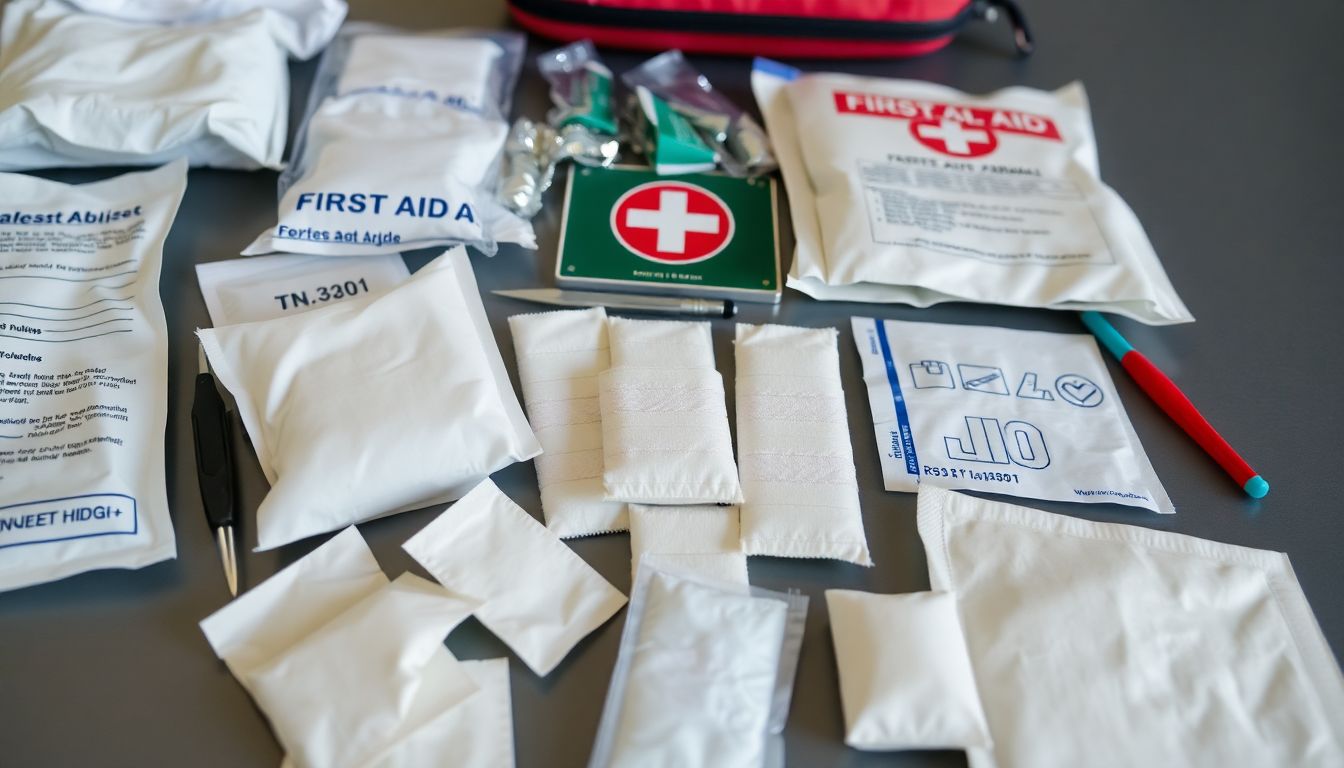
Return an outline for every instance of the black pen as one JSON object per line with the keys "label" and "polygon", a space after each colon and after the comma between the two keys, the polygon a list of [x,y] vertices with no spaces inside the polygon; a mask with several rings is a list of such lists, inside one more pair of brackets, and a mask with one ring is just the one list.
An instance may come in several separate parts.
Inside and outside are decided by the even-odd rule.
{"label": "black pen", "polygon": [[237,563],[234,539],[235,509],[235,487],[230,446],[228,413],[209,368],[204,349],[200,346],[192,415],[197,471],[203,506],[208,523],[214,531],[228,586],[232,595],[237,596]]}

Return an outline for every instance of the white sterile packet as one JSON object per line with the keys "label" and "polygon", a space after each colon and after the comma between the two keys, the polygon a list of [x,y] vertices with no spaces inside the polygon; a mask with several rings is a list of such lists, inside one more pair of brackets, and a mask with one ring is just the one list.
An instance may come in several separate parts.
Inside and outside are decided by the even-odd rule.
{"label": "white sterile packet", "polygon": [[583,310],[568,310],[510,316],[509,325],[513,338],[521,387],[531,426],[544,452],[535,459],[543,515],[548,528],[562,538],[626,530],[629,526],[624,502],[606,500],[603,484],[602,427],[597,385],[598,375],[610,366],[607,317],[602,307]]}
{"label": "white sterile packet", "polygon": [[386,254],[361,257],[335,258],[285,254],[278,254],[196,264],[197,279],[213,325],[222,326],[277,318],[364,295],[380,293],[404,282],[410,275],[400,254]]}
{"label": "white sterile packet", "polygon": [[164,444],[168,391],[168,337],[159,289],[163,246],[186,186],[186,163],[179,161],[155,170],[124,175],[84,185],[71,185],[20,174],[0,174],[0,303],[4,342],[0,347],[0,579],[0,592],[100,568],[138,568],[175,557],[176,547],[165,487]]}
{"label": "white sterile packet", "polygon": [[477,619],[501,639],[540,677],[549,674],[578,642],[616,613],[625,603],[627,598],[534,518],[506,496],[487,478],[405,543],[402,547],[449,591],[478,600],[482,605],[473,612]]}
{"label": "white sterile packet", "polygon": [[741,509],[742,549],[749,555],[839,559],[867,566],[872,564],[865,535],[841,379],[836,329],[737,324],[736,329],[736,403],[739,462],[744,499]]}
{"label": "white sterile packet", "polygon": [[[475,684],[442,644],[447,634],[472,612],[475,602],[448,594],[423,578],[407,573],[365,597],[264,664],[248,673],[248,687],[295,764],[302,767],[359,766],[379,756],[442,712],[461,703],[477,690]],[[440,701],[430,708],[420,703],[417,695],[432,663],[440,664],[436,677],[447,673],[456,682],[446,687],[439,681]]]}
{"label": "white sterile packet", "polygon": [[790,200],[797,246],[787,285],[819,299],[929,305],[953,300],[1056,309],[1112,311],[1154,325],[1194,320],[1177,295],[1134,212],[1100,178],[1090,112],[1082,85],[1074,83],[1052,92],[1014,86],[980,97],[922,81],[803,72],[758,58],[752,76],[753,89],[773,141]]}
{"label": "white sterile packet", "polygon": [[241,15],[254,9],[264,9],[275,13],[275,37],[291,56],[303,60],[316,55],[335,35],[348,11],[346,0],[67,0],[73,5],[87,12],[133,21],[166,24],[201,23]]}
{"label": "white sterile packet", "polygon": [[848,746],[864,750],[948,749],[989,748],[992,744],[957,613],[956,596],[947,592],[929,592],[889,595],[835,589],[825,591],[838,670]]}
{"label": "white sterile packet", "polygon": [[[746,555],[742,552],[738,507],[702,505],[674,506],[659,506],[632,504],[629,509],[632,584],[636,581],[638,568],[651,555],[665,555],[670,557],[657,562],[693,572],[703,566],[710,580],[747,584]],[[691,557],[702,555],[730,555],[730,558],[711,558]]]}
{"label": "white sterile packet", "polygon": [[449,250],[395,289],[278,319],[198,331],[213,371],[233,397],[271,488],[257,511],[258,549],[267,549],[356,522],[454,500],[494,471],[541,451],[519,406],[488,323],[465,249]]}
{"label": "white sterile packet", "polygon": [[735,504],[743,501],[731,444],[722,378],[715,368],[709,322],[609,319],[612,367],[598,377],[603,435],[603,478],[607,499],[648,504]]}
{"label": "white sterile packet", "polygon": [[283,252],[338,256],[396,252],[439,245],[467,244],[492,255],[501,241],[536,248],[531,224],[502,208],[494,199],[496,168],[508,132],[507,113],[525,47],[522,35],[512,32],[467,30],[411,33],[365,24],[347,24],[325,53],[311,91],[307,114],[292,154],[293,161],[279,179],[278,221],[243,251],[244,255]]}
{"label": "white sterile packet", "polygon": [[274,15],[261,10],[210,22],[162,27],[83,13],[56,0],[15,0],[6,5],[0,33],[0,170],[103,165],[155,165],[183,156],[193,165],[237,169],[280,168],[287,130],[289,83],[286,56],[274,38]]}
{"label": "white sterile packet", "polygon": [[[201,622],[202,629],[215,652],[272,719],[287,748],[295,741],[294,734],[307,734],[303,751],[286,759],[286,764],[365,764],[377,757],[409,749],[440,732],[444,715],[476,695],[474,677],[438,641],[436,649],[425,637],[432,637],[434,620],[442,627],[443,609],[458,620],[475,605],[444,596],[441,591],[412,576],[388,593],[390,583],[353,525]],[[289,669],[291,679],[297,667],[323,663],[313,648],[328,645],[335,657],[324,662],[345,675],[363,675],[366,681],[331,694],[329,700],[300,701],[331,688],[325,681],[315,686],[294,681],[294,691],[287,692],[276,668]],[[381,621],[381,636],[354,649],[332,639],[361,625],[353,619],[373,613],[393,614],[391,620]],[[377,722],[377,732],[332,732],[325,723],[342,716]],[[378,667],[394,654],[406,663],[408,651],[417,656],[397,675]],[[404,639],[396,626],[422,635],[418,649],[396,646]],[[312,759],[319,748],[352,759],[352,763]],[[373,706],[379,695],[386,696],[395,682],[394,706]],[[395,608],[428,608],[419,615]],[[430,649],[428,661],[419,662],[426,648]],[[413,689],[412,699],[404,700],[405,689]]]}
{"label": "white sterile packet", "polygon": [[1239,547],[1141,527],[1091,522],[924,486],[918,500],[918,529],[925,548],[933,590],[953,590],[994,747],[968,751],[971,768],[1174,765],[1215,768],[1230,766],[1339,766],[1344,750],[1344,678],[1285,554]]}
{"label": "white sterile packet", "polygon": [[886,490],[915,491],[926,480],[940,486],[1058,501],[1125,504],[1167,514],[1175,511],[1127,416],[1094,339],[1091,335],[1027,331],[990,327],[921,323],[854,317],[851,322],[868,392]]}
{"label": "white sterile packet", "polygon": [[593,768],[636,766],[714,766],[718,768],[755,768],[783,764],[783,730],[787,716],[807,608],[807,596],[702,581],[658,570],[646,562],[639,572],[589,766]]}

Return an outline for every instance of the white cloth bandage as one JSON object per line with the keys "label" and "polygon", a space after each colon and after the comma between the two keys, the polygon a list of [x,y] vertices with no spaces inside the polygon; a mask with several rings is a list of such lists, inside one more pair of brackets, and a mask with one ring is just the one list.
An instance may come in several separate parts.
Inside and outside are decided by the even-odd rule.
{"label": "white cloth bandage", "polygon": [[234,169],[281,168],[287,130],[289,82],[285,53],[273,38],[276,16],[263,9],[204,23],[167,26],[149,25],[80,12],[63,3],[50,0],[16,0],[5,5],[0,44],[0,170],[116,165],[156,165],[184,156],[192,165]]}
{"label": "white cloth bandage", "polygon": [[1277,766],[1339,766],[1344,752],[1344,678],[1285,554],[1229,545],[1143,527],[1093,522],[964,495],[922,484],[918,500],[918,529],[927,556],[931,588],[956,592],[959,615],[994,747],[967,751],[971,768],[1186,766],[1205,768]]}
{"label": "white cloth bandage", "polygon": [[[695,572],[700,564],[712,572],[703,575],[722,581],[727,580],[746,584],[745,557],[740,548],[740,530],[737,508],[705,505],[693,506],[659,506],[632,504],[629,511],[632,583],[644,557],[651,555],[668,555],[673,559],[661,561],[679,570]],[[740,573],[733,566],[718,559],[700,560],[676,557],[686,555],[705,555],[710,554],[736,554],[743,564]]]}
{"label": "white cloth bandage", "polygon": [[970,663],[953,593],[937,592],[887,595],[845,590],[825,591],[837,663],[846,728],[845,744],[857,749],[877,750],[986,748],[992,745]]}
{"label": "white cloth bandage", "polygon": [[402,547],[449,591],[479,600],[482,604],[473,614],[540,676],[548,675],[579,641],[615,614],[626,603],[626,598],[561,541],[487,479],[406,542]]}
{"label": "white cloth bandage", "polygon": [[864,530],[838,358],[836,330],[738,324],[736,332],[736,393],[740,472],[745,501],[741,508],[742,548],[749,555],[839,559],[867,566],[872,564]]}
{"label": "white cloth bandage", "polygon": [[650,504],[736,504],[742,500],[728,425],[722,378],[715,368],[709,324],[668,321],[641,321],[613,318],[609,321],[612,367],[598,378],[603,426],[604,483],[607,499]]}
{"label": "white cloth bandage", "polygon": [[606,500],[602,480],[602,430],[597,385],[598,375],[610,366],[606,313],[602,308],[517,315],[509,318],[523,394],[531,425],[544,452],[535,459],[543,513],[548,529],[563,538],[626,530],[628,526],[625,503]]}
{"label": "white cloth bandage", "polygon": [[459,248],[436,259],[395,289],[283,318],[198,332],[219,381],[233,394],[265,475],[273,486],[257,511],[258,548],[267,549],[353,523],[456,499],[492,472],[541,451],[517,401],[486,318],[465,251]]}

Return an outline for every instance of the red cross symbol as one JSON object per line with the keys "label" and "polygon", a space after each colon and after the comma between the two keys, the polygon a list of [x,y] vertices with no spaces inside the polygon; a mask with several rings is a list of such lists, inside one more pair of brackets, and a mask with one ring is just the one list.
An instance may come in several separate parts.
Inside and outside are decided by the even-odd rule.
{"label": "red cross symbol", "polygon": [[978,157],[989,154],[997,147],[997,140],[993,132],[986,128],[970,128],[955,120],[944,119],[939,122],[925,121],[911,121],[911,132],[920,144],[942,154],[967,158]]}

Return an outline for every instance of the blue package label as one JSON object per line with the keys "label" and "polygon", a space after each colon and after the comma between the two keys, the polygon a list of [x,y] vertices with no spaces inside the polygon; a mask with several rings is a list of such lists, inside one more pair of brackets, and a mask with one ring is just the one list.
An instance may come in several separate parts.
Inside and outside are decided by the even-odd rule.
{"label": "blue package label", "polygon": [[134,535],[138,529],[137,503],[133,497],[122,494],[109,493],[105,494],[92,494],[14,504],[0,507],[0,548],[109,535]]}

